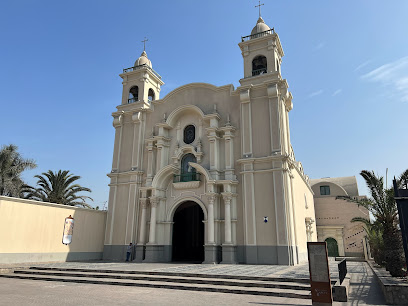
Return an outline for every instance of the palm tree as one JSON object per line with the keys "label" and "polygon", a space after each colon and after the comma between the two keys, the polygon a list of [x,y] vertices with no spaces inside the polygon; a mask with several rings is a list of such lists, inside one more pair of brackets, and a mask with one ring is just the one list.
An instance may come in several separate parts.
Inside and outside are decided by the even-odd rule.
{"label": "palm tree", "polygon": [[0,151],[0,195],[14,197],[21,197],[21,191],[24,185],[23,179],[21,177],[22,172],[29,169],[33,169],[37,167],[36,163],[30,159],[24,159],[18,152],[18,147],[11,144],[7,146],[3,145]]}
{"label": "palm tree", "polygon": [[90,205],[85,203],[86,198],[92,201],[94,200],[88,196],[80,195],[77,193],[84,192],[91,192],[90,188],[83,187],[78,184],[74,184],[74,182],[81,178],[70,173],[67,170],[55,172],[48,170],[49,171],[41,174],[43,175],[34,175],[38,179],[37,184],[38,188],[29,187],[26,189],[27,197],[36,200],[72,206],[80,206],[88,208],[92,208]]}
{"label": "palm tree", "polygon": [[[386,268],[391,274],[393,276],[404,276],[405,273],[402,269],[404,265],[404,257],[402,247],[402,243],[401,234],[398,227],[398,212],[392,189],[387,189],[384,185],[384,178],[380,176],[376,176],[373,171],[362,170],[360,174],[364,179],[370,191],[370,198],[362,199],[348,199],[368,209],[374,217],[376,226],[381,229],[384,246],[384,252]],[[404,177],[404,174],[408,174],[408,170],[406,170],[401,177]],[[368,223],[366,221],[358,220],[366,224]],[[403,180],[399,180],[399,184],[401,184]]]}
{"label": "palm tree", "polygon": [[367,234],[368,241],[370,246],[370,250],[375,262],[380,265],[384,265],[385,261],[384,246],[383,234],[381,225],[377,222],[373,222],[372,220],[360,217],[354,217],[350,222],[360,222],[364,224],[364,229]]}

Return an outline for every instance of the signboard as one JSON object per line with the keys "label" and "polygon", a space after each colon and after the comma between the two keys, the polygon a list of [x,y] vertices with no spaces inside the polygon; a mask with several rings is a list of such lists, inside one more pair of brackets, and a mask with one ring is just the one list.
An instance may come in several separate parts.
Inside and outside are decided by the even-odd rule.
{"label": "signboard", "polygon": [[329,271],[328,256],[327,251],[326,242],[307,242],[308,251],[309,269],[311,287],[312,297],[312,303],[323,303],[331,305],[332,303],[332,292],[330,276]]}
{"label": "signboard", "polygon": [[72,241],[73,230],[74,224],[74,217],[73,219],[71,215],[69,217],[65,218],[64,229],[63,234],[62,243],[66,245],[70,244]]}

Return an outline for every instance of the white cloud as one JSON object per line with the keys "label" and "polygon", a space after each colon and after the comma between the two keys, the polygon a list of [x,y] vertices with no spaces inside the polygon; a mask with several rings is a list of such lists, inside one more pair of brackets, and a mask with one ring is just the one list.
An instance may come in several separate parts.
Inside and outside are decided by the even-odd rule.
{"label": "white cloud", "polygon": [[321,89],[319,90],[314,92],[308,95],[310,96],[307,97],[311,98],[322,94],[323,92],[323,90]]}
{"label": "white cloud", "polygon": [[372,60],[368,60],[362,63],[353,70],[356,71],[357,71],[368,65],[368,64],[372,62]]}
{"label": "white cloud", "polygon": [[361,76],[362,79],[372,82],[381,83],[382,85],[387,87],[390,92],[389,96],[395,96],[402,101],[408,102],[408,56],[398,59],[398,60],[381,66],[375,69],[368,73]]}
{"label": "white cloud", "polygon": [[331,95],[334,96],[335,96],[341,93],[342,91],[342,89],[338,89]]}

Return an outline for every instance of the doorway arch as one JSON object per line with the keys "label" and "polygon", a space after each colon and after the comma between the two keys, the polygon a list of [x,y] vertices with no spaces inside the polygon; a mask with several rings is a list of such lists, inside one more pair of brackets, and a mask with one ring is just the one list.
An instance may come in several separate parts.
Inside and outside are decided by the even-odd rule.
{"label": "doorway arch", "polygon": [[187,201],[180,204],[175,211],[173,217],[172,255],[172,261],[194,262],[199,263],[204,262],[204,213],[200,205],[193,201]]}
{"label": "doorway arch", "polygon": [[338,245],[337,241],[333,238],[329,237],[330,238],[325,239],[325,241],[327,244],[328,256],[331,257],[335,257],[339,256]]}

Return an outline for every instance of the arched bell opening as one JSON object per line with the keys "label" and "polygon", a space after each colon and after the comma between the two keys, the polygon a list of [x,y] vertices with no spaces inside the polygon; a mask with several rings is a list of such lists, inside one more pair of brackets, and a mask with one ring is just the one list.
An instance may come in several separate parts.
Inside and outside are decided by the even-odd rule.
{"label": "arched bell opening", "polygon": [[265,56],[259,55],[254,58],[252,62],[252,76],[256,76],[262,74],[267,73],[267,60]]}
{"label": "arched bell opening", "polygon": [[150,88],[148,92],[148,101],[150,102],[155,100],[155,94],[153,90],[153,89]]}
{"label": "arched bell opening", "polygon": [[188,201],[180,204],[174,213],[173,220],[172,252],[172,261],[200,263],[204,261],[204,213],[200,205],[193,201]]}
{"label": "arched bell opening", "polygon": [[129,90],[128,103],[133,103],[138,101],[138,98],[139,90],[138,86],[134,86]]}
{"label": "arched bell opening", "polygon": [[337,241],[333,238],[329,237],[330,238],[325,239],[325,241],[327,244],[328,256],[331,257],[335,257],[339,256],[338,245]]}

